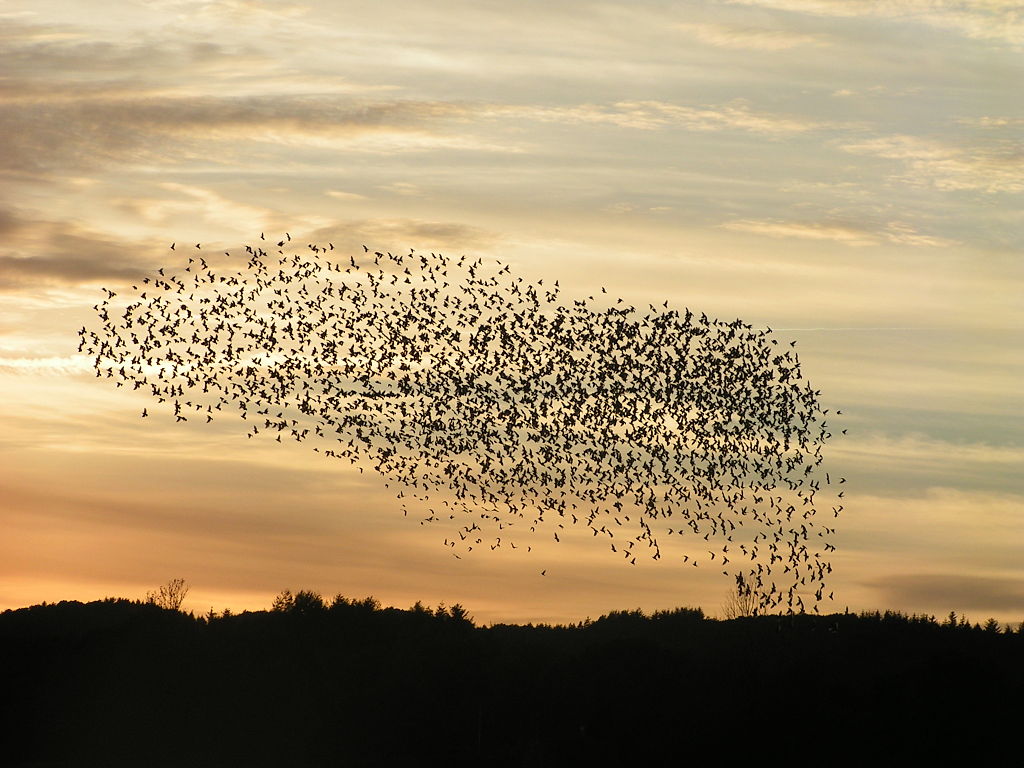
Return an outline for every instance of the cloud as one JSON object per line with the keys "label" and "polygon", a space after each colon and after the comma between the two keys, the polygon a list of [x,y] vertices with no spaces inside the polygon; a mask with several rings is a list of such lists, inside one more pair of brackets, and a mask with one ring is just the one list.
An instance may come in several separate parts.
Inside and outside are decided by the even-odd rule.
{"label": "cloud", "polygon": [[880,228],[873,228],[842,222],[814,222],[773,219],[742,219],[720,225],[726,229],[777,238],[789,238],[834,241],[848,246],[859,247],[878,245],[887,242],[906,245],[932,247],[942,247],[954,245],[955,241],[939,237],[919,234],[911,225],[900,222],[891,222]]}
{"label": "cloud", "polygon": [[[120,204],[151,223],[161,224],[175,217],[210,222],[219,230],[243,231],[253,238],[263,231],[291,231],[294,237],[316,243],[332,242],[340,249],[360,250],[363,243],[375,250],[448,250],[483,251],[501,241],[497,232],[452,221],[435,221],[412,218],[379,218],[337,221],[311,215],[290,218],[266,208],[238,203],[209,189],[169,182],[159,185],[175,196],[167,199],[144,198],[133,201],[122,200]],[[116,238],[72,221],[54,221],[31,217],[16,210],[0,207],[0,233],[7,252],[0,251],[0,291],[36,290],[45,285],[74,285],[134,280],[156,268],[167,256],[168,243]],[[223,247],[234,253],[243,245],[227,241]]]}
{"label": "cloud", "polygon": [[118,239],[73,222],[36,219],[18,216],[13,211],[0,209],[0,233],[5,235],[5,252],[0,252],[0,290],[36,289],[42,285],[75,284],[132,279],[148,269],[153,262],[143,255],[153,247],[149,244]]}
{"label": "cloud", "polygon": [[242,204],[225,197],[209,189],[172,182],[165,182],[158,185],[164,189],[183,196],[185,200],[169,201],[153,201],[139,209],[139,213],[149,220],[164,221],[167,217],[166,213],[182,211],[190,212],[222,227],[247,230],[253,232],[267,228],[268,224],[275,216],[275,212],[268,208]]}
{"label": "cloud", "polygon": [[630,213],[636,210],[636,206],[634,204],[626,202],[619,202],[607,205],[602,208],[603,211],[617,215]]}
{"label": "cloud", "polygon": [[523,118],[544,122],[605,124],[641,130],[654,130],[671,127],[697,131],[739,130],[765,135],[786,136],[832,127],[829,123],[802,118],[754,111],[741,99],[726,104],[695,106],[680,105],[661,101],[622,101],[609,105],[588,104],[564,107],[518,106],[493,106],[482,109],[483,116]]}
{"label": "cloud", "polygon": [[1024,118],[1014,118],[1002,117],[985,116],[976,118],[960,118],[957,122],[961,124],[974,126],[984,128],[992,128],[1015,127],[1024,126]]}
{"label": "cloud", "polygon": [[764,220],[738,220],[725,223],[721,226],[726,229],[779,238],[791,238],[835,241],[851,246],[864,246],[877,244],[877,238],[862,229],[846,225],[788,221],[773,219]]}
{"label": "cloud", "polygon": [[144,97],[92,98],[54,102],[9,102],[0,113],[0,133],[8,139],[0,149],[0,169],[31,174],[79,169],[107,169],[111,163],[162,164],[200,158],[214,162],[229,162],[247,150],[243,142],[299,146],[339,147],[385,153],[455,147],[495,151],[515,151],[514,147],[486,142],[444,126],[445,121],[469,119],[475,110],[462,104],[418,101],[369,102],[342,96],[292,96],[225,98],[203,97]]}
{"label": "cloud", "polygon": [[27,227],[27,222],[12,209],[0,207],[0,236],[6,241],[8,237],[12,236],[23,230]]}
{"label": "cloud", "polygon": [[330,242],[341,250],[360,250],[364,244],[373,251],[407,252],[411,248],[420,251],[465,251],[480,252],[491,248],[501,241],[501,236],[496,232],[456,222],[437,221],[403,218],[376,218],[370,219],[342,221],[310,232],[308,237],[311,242]]}
{"label": "cloud", "polygon": [[[912,15],[950,5],[965,5],[961,2],[949,2],[945,0],[727,0],[730,4],[766,7],[788,11],[840,17]],[[1006,4],[995,1],[991,5]],[[981,5],[987,0],[981,0]]]}
{"label": "cloud", "polygon": [[920,234],[911,225],[900,222],[890,222],[881,234],[888,241],[899,244],[927,247],[946,247],[957,245],[957,241],[945,238]]}
{"label": "cloud", "polygon": [[[558,106],[406,99],[381,100],[350,92],[391,87],[378,82],[364,87],[309,73],[300,78],[283,63],[248,41],[230,45],[198,38],[193,41],[141,40],[114,41],[80,38],[81,31],[74,27],[20,24],[0,41],[4,48],[6,77],[0,84],[0,132],[7,140],[0,145],[0,170],[28,178],[109,169],[114,165],[162,167],[191,162],[225,166],[259,157],[263,166],[281,159],[267,148],[303,149],[385,154],[447,150],[508,153],[525,151],[516,141],[474,136],[473,125],[515,119],[574,124],[600,124],[643,130],[671,128],[699,131],[737,130],[772,137],[792,136],[830,126],[817,120],[757,111],[741,100],[723,104],[683,105],[656,100]],[[774,32],[736,29],[732,39],[763,47],[779,46],[789,39]],[[725,36],[727,28],[706,27],[701,34]],[[289,150],[286,161],[293,164],[308,155]],[[243,2],[262,14],[262,5]],[[319,93],[309,93],[311,77]]]}
{"label": "cloud", "polygon": [[280,1],[268,2],[261,0],[218,0],[214,3],[207,0],[143,0],[144,4],[154,9],[173,11],[183,15],[226,22],[235,25],[242,23],[249,24],[257,23],[278,24],[281,20],[305,16],[311,9],[307,4]]}
{"label": "cloud", "polygon": [[968,466],[994,468],[1000,466],[1008,468],[1018,465],[1024,465],[1024,447],[1000,446],[977,442],[963,442],[957,443],[909,434],[894,438],[875,434],[844,441],[830,449],[836,458],[843,458],[849,461],[866,462],[873,467],[880,465],[901,465],[908,469],[932,469],[938,472],[952,464],[960,467]]}
{"label": "cloud", "polygon": [[396,195],[405,196],[421,196],[423,193],[419,186],[411,182],[406,182],[398,181],[390,184],[381,186],[380,189]]}
{"label": "cloud", "polygon": [[109,98],[121,95],[164,95],[189,88],[189,79],[195,87],[211,87],[214,78],[229,81],[238,89],[240,79],[271,79],[286,74],[280,63],[257,47],[200,40],[195,36],[169,36],[163,39],[134,35],[105,40],[68,24],[40,23],[17,21],[5,25],[0,34],[0,46],[5,62],[5,77],[0,84],[0,100],[7,102],[23,100],[51,102],[101,96]]}
{"label": "cloud", "polygon": [[339,190],[330,189],[325,191],[325,195],[338,199],[347,200],[363,200],[367,199],[365,195]]}
{"label": "cloud", "polygon": [[885,605],[898,606],[918,606],[937,611],[956,610],[962,612],[966,610],[980,611],[985,610],[1008,613],[1018,613],[1024,602],[1024,577],[1007,577],[966,575],[954,573],[933,573],[929,574],[896,574],[864,582],[866,586],[872,587],[883,595],[882,601]]}
{"label": "cloud", "polygon": [[879,19],[911,21],[956,32],[974,39],[1001,41],[1017,45],[1024,43],[1024,18],[1020,13],[1019,0],[728,0],[729,4],[760,7],[827,17],[848,18],[866,17]]}
{"label": "cloud", "polygon": [[398,90],[398,86],[380,82],[359,83],[332,72],[299,71],[254,41],[224,43],[167,30],[163,38],[128,36],[114,40],[95,39],[73,26],[14,23],[0,33],[0,51],[5,63],[5,77],[0,80],[0,104],[78,102],[89,99],[184,99],[266,97],[273,93],[285,96],[337,96]]}
{"label": "cloud", "polygon": [[0,356],[0,373],[7,374],[36,376],[40,375],[59,376],[76,375],[86,373],[92,373],[93,366],[90,360],[81,355],[68,356],[24,357],[11,358]]}
{"label": "cloud", "polygon": [[802,46],[825,46],[829,44],[825,38],[819,35],[800,34],[781,29],[774,29],[707,23],[678,23],[676,27],[705,43],[718,47],[746,50],[765,51],[780,51]]}
{"label": "cloud", "polygon": [[945,191],[971,190],[992,193],[1018,193],[1024,191],[1024,150],[1019,142],[999,142],[980,147],[953,146],[936,140],[908,135],[894,135],[840,144],[841,150],[854,154],[872,156],[899,161],[907,166],[907,172],[895,176],[896,180],[909,185],[931,187]]}
{"label": "cloud", "polygon": [[[900,490],[885,494],[851,490],[850,507],[857,512],[856,525],[851,521],[850,535],[858,537],[867,549],[881,552],[898,550],[906,547],[916,552],[928,552],[931,558],[942,558],[962,564],[968,563],[976,570],[979,566],[1005,567],[1006,563],[1019,564],[1019,547],[1024,544],[1024,532],[1019,524],[1024,509],[1024,497],[1011,491],[999,492],[990,487],[976,490],[934,484],[924,488],[910,491]],[[870,468],[850,473],[848,488],[860,484],[859,476],[870,474]],[[896,455],[892,461],[914,469],[915,458]],[[940,457],[931,460],[931,467],[941,472],[942,464]],[[1019,453],[1019,449],[1008,449],[1007,454]],[[1012,470],[1012,463],[1003,465]]]}

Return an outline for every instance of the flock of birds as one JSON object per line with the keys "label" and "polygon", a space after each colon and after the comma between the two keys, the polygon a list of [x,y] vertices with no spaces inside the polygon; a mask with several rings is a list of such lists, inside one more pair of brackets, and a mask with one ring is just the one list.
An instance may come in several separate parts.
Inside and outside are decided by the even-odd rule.
{"label": "flock of birds", "polygon": [[759,610],[803,611],[812,594],[814,611],[825,595],[832,520],[842,509],[842,491],[828,490],[831,512],[824,523],[817,517],[816,494],[834,481],[822,467],[822,447],[831,434],[816,391],[802,376],[794,342],[780,344],[770,330],[654,305],[642,311],[606,294],[562,302],[559,283],[526,282],[504,264],[438,254],[364,252],[341,257],[332,244],[299,246],[287,235],[274,246],[261,235],[260,242],[210,263],[199,243],[176,273],[165,267],[135,285],[127,299],[105,288],[96,330],[81,329],[80,350],[94,358],[95,373],[149,394],[179,421],[210,421],[232,411],[248,424],[247,435],[310,442],[322,456],[377,471],[422,523],[447,522],[452,553],[499,547],[533,549],[522,540],[545,534],[559,542],[569,526],[583,526],[624,563],[671,554],[687,565],[709,564],[735,579],[739,592],[755,596]]}

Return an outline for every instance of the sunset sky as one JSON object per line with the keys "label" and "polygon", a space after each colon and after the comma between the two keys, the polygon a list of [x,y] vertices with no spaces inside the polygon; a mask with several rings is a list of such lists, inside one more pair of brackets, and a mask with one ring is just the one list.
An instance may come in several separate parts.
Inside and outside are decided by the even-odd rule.
{"label": "sunset sky", "polygon": [[666,301],[728,320],[738,318],[797,343],[803,368],[827,408],[843,410],[849,435],[828,444],[827,465],[849,481],[825,610],[886,609],[1024,620],[1024,20],[1016,0],[697,0],[682,2],[259,2],[255,0],[6,0],[0,20],[0,609],[56,600],[137,597],[177,576],[192,585],[186,609],[265,609],[282,588],[375,597],[386,605],[462,603],[478,621],[576,621],[613,610],[698,605],[716,614],[731,585],[719,572],[648,559],[631,568],[592,545],[587,531],[532,552],[481,552],[457,561],[441,544],[444,535],[403,517],[394,495],[375,477],[322,460],[305,445],[246,439],[239,423],[177,424],[167,410],[139,419],[151,399],[93,376],[92,361],[76,353],[79,327],[90,322],[103,285],[116,291],[180,257],[169,244],[201,242],[210,253],[239,248],[265,232],[350,250],[432,251],[500,259],[528,279],[557,279],[569,298],[607,290],[639,306]]}

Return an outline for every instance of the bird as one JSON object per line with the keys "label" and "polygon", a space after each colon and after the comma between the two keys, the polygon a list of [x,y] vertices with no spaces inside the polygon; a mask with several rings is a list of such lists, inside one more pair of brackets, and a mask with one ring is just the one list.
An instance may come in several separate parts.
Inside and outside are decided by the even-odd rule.
{"label": "bird", "polygon": [[[600,307],[593,297],[564,299],[562,283],[544,276],[531,282],[513,272],[510,264],[465,256],[363,250],[327,260],[334,244],[297,244],[286,231],[274,255],[248,244],[241,266],[229,256],[196,258],[180,271],[165,265],[135,284],[121,316],[109,311],[108,296],[95,304],[96,321],[80,335],[81,350],[94,360],[95,374],[150,394],[157,408],[175,408],[176,424],[194,411],[246,420],[245,438],[305,443],[322,459],[372,475],[398,496],[404,514],[422,525],[452,525],[449,540],[462,552],[496,551],[501,543],[521,557],[533,553],[523,538],[549,530],[556,544],[565,545],[562,528],[575,525],[608,542],[611,555],[634,567],[643,553],[658,561],[665,547],[705,541],[709,558],[682,561],[695,567],[711,562],[750,582],[761,609],[796,607],[801,596],[815,597],[830,572],[831,532],[813,526],[816,490],[831,483],[821,454],[831,435],[819,394],[804,377],[796,353],[772,337],[772,331],[659,301],[640,311],[618,296]],[[765,586],[760,578],[784,569],[791,583]]]}

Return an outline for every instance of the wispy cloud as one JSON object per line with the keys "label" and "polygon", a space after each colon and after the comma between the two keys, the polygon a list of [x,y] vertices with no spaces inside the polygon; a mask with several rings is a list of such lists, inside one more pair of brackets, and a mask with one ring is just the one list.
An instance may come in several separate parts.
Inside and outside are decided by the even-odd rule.
{"label": "wispy cloud", "polygon": [[120,239],[73,222],[47,220],[23,216],[8,211],[0,213],[0,232],[5,232],[5,245],[0,254],[0,290],[34,290],[43,285],[89,283],[97,281],[130,279],[147,270],[151,263],[145,256],[150,247],[140,242]]}
{"label": "wispy cloud", "polygon": [[761,7],[791,12],[843,18],[866,17],[907,20],[954,31],[974,39],[993,40],[1017,44],[1024,43],[1024,18],[1020,13],[1019,0],[727,0],[730,4]]}
{"label": "wispy cloud", "polygon": [[883,231],[879,233],[881,237],[890,242],[907,245],[929,247],[949,247],[959,244],[954,240],[920,233],[911,225],[901,222],[890,222]]}
{"label": "wispy cloud", "polygon": [[117,201],[120,207],[133,213],[149,223],[163,225],[172,217],[185,215],[208,221],[227,230],[236,229],[253,232],[268,228],[269,222],[277,216],[272,209],[239,203],[207,188],[171,182],[162,182],[157,186],[171,194],[166,198],[124,198]]}
{"label": "wispy cloud", "polygon": [[863,230],[848,225],[787,221],[775,219],[752,220],[747,219],[727,222],[721,226],[731,230],[779,238],[791,238],[835,241],[851,246],[865,246],[877,244],[877,240],[873,235]]}
{"label": "wispy cloud", "polygon": [[371,102],[339,96],[300,97],[193,98],[144,96],[137,98],[91,98],[54,103],[18,102],[0,112],[0,133],[10,138],[0,149],[0,169],[36,173],[59,169],[107,168],[111,163],[162,164],[200,157],[224,163],[244,151],[244,142],[347,149],[387,153],[457,147],[496,151],[516,151],[515,147],[485,141],[466,132],[464,126],[444,126],[446,120],[465,120],[473,115],[474,109],[455,103],[412,101]]}
{"label": "wispy cloud", "polygon": [[960,118],[957,122],[964,125],[970,125],[983,128],[995,128],[1014,127],[1024,126],[1024,118],[1012,117],[988,116],[973,118]]}
{"label": "wispy cloud", "polygon": [[605,124],[641,130],[654,130],[671,127],[697,131],[737,130],[772,136],[787,136],[830,127],[830,123],[802,117],[755,111],[742,100],[736,100],[725,104],[693,106],[659,101],[621,101],[610,105],[590,104],[560,107],[524,106],[493,106],[482,109],[482,115],[505,118],[509,117],[568,124],[579,123]]}
{"label": "wispy cloud", "polygon": [[970,147],[958,146],[932,139],[909,135],[894,135],[843,143],[839,147],[848,153],[872,156],[899,161],[907,166],[907,172],[894,176],[900,182],[915,186],[926,186],[946,191],[973,190],[991,193],[1016,193],[1024,191],[1024,151],[1019,142],[1002,142]]}
{"label": "wispy cloud", "polygon": [[474,135],[473,125],[479,121],[515,119],[566,124],[598,124],[649,131],[671,128],[703,132],[736,131],[781,138],[834,127],[827,121],[755,110],[742,100],[710,105],[688,105],[657,101],[623,101],[605,105],[540,106],[405,100],[375,101],[335,95],[225,98],[149,96],[116,98],[96,97],[42,103],[34,101],[12,103],[0,117],[0,130],[12,139],[0,152],[0,168],[27,173],[108,167],[113,163],[163,165],[201,157],[216,163],[230,162],[247,151],[247,143],[390,154],[448,149],[519,154],[524,149],[511,141]]}
{"label": "wispy cloud", "polygon": [[[934,611],[954,610],[959,612],[983,610],[1016,614],[1024,602],[1024,575],[1015,577],[967,575],[961,573],[889,574],[885,578],[868,580],[864,583],[882,594],[882,604],[890,606],[922,606]],[[982,617],[973,616],[975,621]]]}
{"label": "wispy cloud", "polygon": [[367,199],[365,195],[341,190],[327,189],[324,194],[333,198],[345,200],[363,200]]}
{"label": "wispy cloud", "polygon": [[419,250],[469,251],[481,252],[494,247],[501,239],[501,235],[493,231],[453,221],[435,221],[406,218],[376,218],[370,219],[340,221],[310,232],[307,237],[314,242],[330,242],[342,249],[360,250],[363,244],[373,250],[407,252],[410,247]]}
{"label": "wispy cloud", "polygon": [[806,46],[819,47],[829,45],[829,41],[822,35],[802,34],[779,28],[764,28],[711,23],[679,23],[676,27],[702,42],[719,47],[735,49],[759,51],[777,51]]}
{"label": "wispy cloud", "polygon": [[392,194],[403,196],[419,196],[424,194],[417,184],[410,182],[397,181],[390,184],[384,185],[379,188]]}
{"label": "wispy cloud", "polygon": [[891,222],[882,227],[874,228],[842,222],[798,221],[775,219],[743,219],[724,223],[721,227],[732,230],[777,238],[789,238],[832,241],[855,247],[873,246],[887,242],[913,246],[942,247],[954,245],[955,241],[939,237],[920,234],[911,225],[901,222]]}
{"label": "wispy cloud", "polygon": [[[116,200],[119,207],[149,225],[169,231],[158,240],[114,236],[74,221],[46,219],[17,209],[0,207],[0,291],[32,291],[44,286],[69,286],[133,280],[157,267],[168,255],[169,241],[175,239],[172,228],[189,221],[189,234],[194,236],[198,222],[217,232],[240,232],[242,242],[223,242],[224,249],[240,249],[243,239],[256,237],[261,231],[282,232],[288,228],[297,238],[319,243],[333,242],[338,248],[357,250],[364,244],[378,250],[408,249],[487,250],[501,239],[497,232],[455,221],[394,217],[380,217],[342,221],[312,214],[285,216],[270,208],[242,203],[206,187],[165,182],[154,186],[167,192],[168,196]],[[398,186],[398,193],[409,188]]]}
{"label": "wispy cloud", "polygon": [[266,2],[265,0],[222,0],[212,3],[207,0],[144,0],[144,4],[157,9],[169,10],[191,15],[196,14],[201,18],[208,18],[235,24],[244,21],[247,25],[255,22],[276,23],[283,19],[305,16],[311,10],[308,4],[283,1]]}
{"label": "wispy cloud", "polygon": [[31,376],[44,375],[53,375],[62,376],[76,374],[91,373],[93,367],[90,360],[81,355],[34,357],[30,358],[22,357],[15,357],[11,358],[0,356],[0,373],[13,374],[22,374]]}
{"label": "wispy cloud", "polygon": [[922,492],[887,495],[859,493],[850,511],[857,513],[857,519],[848,521],[848,542],[852,551],[872,550],[879,553],[904,551],[907,556],[907,563],[890,562],[882,571],[891,573],[919,568],[923,563],[916,557],[923,552],[930,552],[929,570],[942,571],[952,567],[961,568],[978,575],[1020,570],[1019,554],[1024,538],[1019,522],[1024,506],[1024,497],[1010,493],[997,493],[990,490],[966,491],[956,488],[932,486]]}
{"label": "wispy cloud", "polygon": [[959,466],[970,464],[981,466],[1010,466],[1024,464],[1024,446],[1003,446],[977,442],[954,443],[918,435],[906,435],[891,437],[875,434],[845,441],[833,447],[832,451],[836,456],[861,462],[869,461],[879,464],[903,463],[918,466],[930,466],[938,469],[953,463]]}

